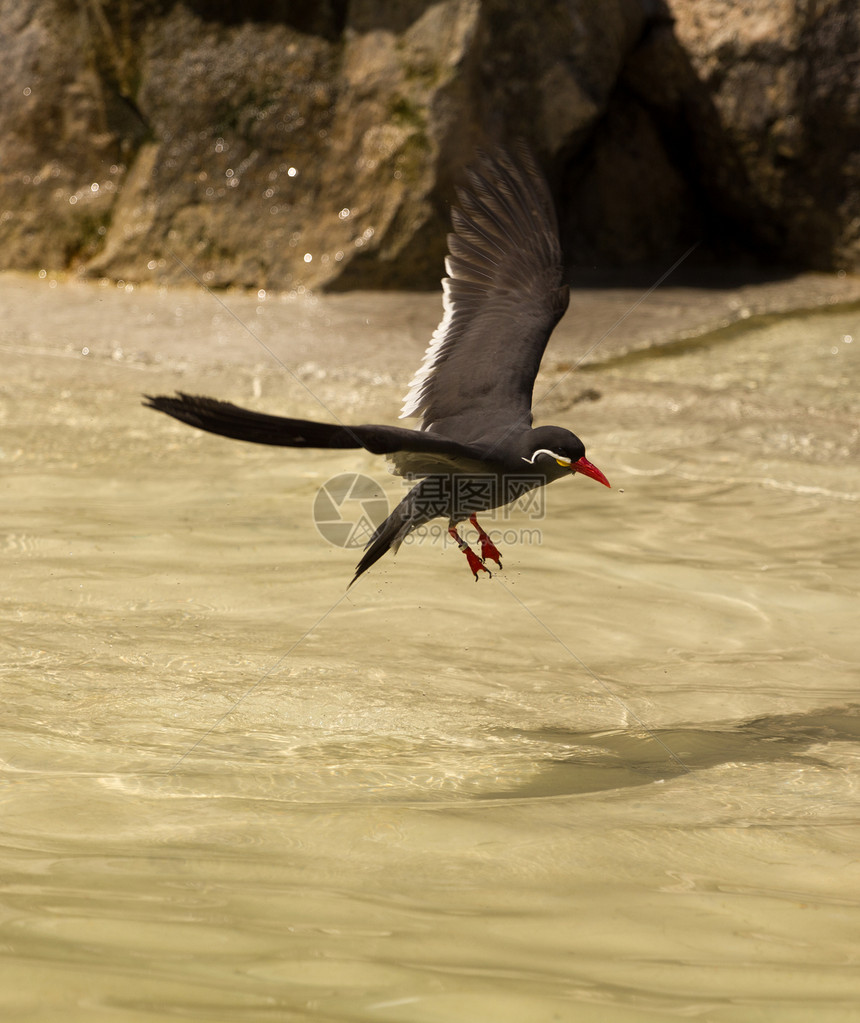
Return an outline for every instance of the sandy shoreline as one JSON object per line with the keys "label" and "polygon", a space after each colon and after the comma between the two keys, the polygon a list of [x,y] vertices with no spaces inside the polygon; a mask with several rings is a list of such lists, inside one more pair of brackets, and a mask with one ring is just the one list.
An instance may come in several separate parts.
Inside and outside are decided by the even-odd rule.
{"label": "sandy shoreline", "polygon": [[[147,363],[275,367],[279,361],[292,370],[311,364],[329,370],[373,374],[377,383],[402,383],[413,373],[441,313],[440,293],[363,292],[327,294],[208,292],[193,284],[186,289],[9,273],[0,275],[0,350],[76,356],[85,350],[90,359],[137,360]],[[790,278],[745,284],[683,286],[573,288],[570,309],[552,337],[545,359],[546,368],[574,361],[600,362],[634,351],[702,335],[758,316],[802,312],[860,302],[860,276],[805,274]]]}

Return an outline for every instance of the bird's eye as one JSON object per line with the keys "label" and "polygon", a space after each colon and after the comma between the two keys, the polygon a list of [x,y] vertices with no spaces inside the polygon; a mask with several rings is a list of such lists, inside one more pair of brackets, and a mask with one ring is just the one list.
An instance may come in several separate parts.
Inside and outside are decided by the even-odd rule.
{"label": "bird's eye", "polygon": [[571,460],[569,459],[556,458],[557,464],[563,467],[569,467],[571,464]]}

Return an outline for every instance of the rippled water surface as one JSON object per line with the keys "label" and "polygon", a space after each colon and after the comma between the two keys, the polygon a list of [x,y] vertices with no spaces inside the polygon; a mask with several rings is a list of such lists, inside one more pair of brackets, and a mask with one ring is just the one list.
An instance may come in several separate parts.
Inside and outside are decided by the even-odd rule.
{"label": "rippled water surface", "polygon": [[[602,1020],[856,1020],[860,1011],[860,644],[857,625],[860,420],[860,315],[850,307],[770,321],[567,373],[578,354],[562,332],[549,351],[537,418],[573,427],[614,486],[611,492],[581,477],[549,488],[542,518],[522,510],[492,524],[504,533],[504,570],[475,585],[458,550],[426,537],[384,560],[346,594],[358,551],[328,546],[312,523],[313,497],[330,476],[357,471],[379,480],[392,500],[403,490],[368,453],[283,451],[210,438],[139,406],[139,394],[185,389],[303,416],[325,416],[314,395],[348,421],[394,421],[405,381],[434,325],[435,308],[402,296],[256,308],[253,298],[135,292],[122,307],[93,284],[43,291],[28,281],[6,292],[20,326],[4,329],[0,416],[2,617],[0,1010],[6,1020],[262,1020],[532,1023]],[[280,368],[232,318],[231,309],[286,363]],[[382,323],[406,323],[402,343],[385,336]],[[294,322],[292,349],[277,346]],[[19,304],[39,300],[31,321]]]}

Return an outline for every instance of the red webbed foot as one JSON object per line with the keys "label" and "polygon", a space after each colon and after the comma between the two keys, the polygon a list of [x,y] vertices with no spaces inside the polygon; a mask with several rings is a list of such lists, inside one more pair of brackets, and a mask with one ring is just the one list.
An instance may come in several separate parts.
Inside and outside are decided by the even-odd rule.
{"label": "red webbed foot", "polygon": [[493,575],[484,565],[482,560],[462,539],[454,527],[449,527],[449,533],[458,545],[460,549],[466,556],[469,567],[473,574],[476,582],[478,581],[480,571],[484,572],[491,576]]}
{"label": "red webbed foot", "polygon": [[478,523],[475,515],[472,515],[469,521],[476,530],[481,544],[481,561],[488,559],[495,561],[499,568],[502,569],[501,556],[499,551],[493,543],[488,535]]}
{"label": "red webbed foot", "polygon": [[478,571],[486,572],[490,577],[492,574],[485,566],[480,558],[472,550],[468,545],[462,549],[466,556],[468,561],[469,567],[473,574],[477,583],[478,579]]}

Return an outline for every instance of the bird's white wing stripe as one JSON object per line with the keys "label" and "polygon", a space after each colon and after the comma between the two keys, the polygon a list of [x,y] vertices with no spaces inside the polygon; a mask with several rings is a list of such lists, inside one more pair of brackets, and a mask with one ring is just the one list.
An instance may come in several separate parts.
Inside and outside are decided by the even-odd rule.
{"label": "bird's white wing stripe", "polygon": [[[454,316],[454,303],[450,294],[451,281],[449,276],[442,280],[443,294],[443,318],[433,333],[431,341],[426,350],[421,364],[411,380],[399,418],[405,418],[421,414],[425,388],[434,371],[443,347]],[[446,271],[451,275],[451,268],[446,258]]]}

